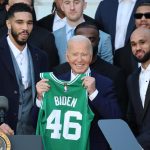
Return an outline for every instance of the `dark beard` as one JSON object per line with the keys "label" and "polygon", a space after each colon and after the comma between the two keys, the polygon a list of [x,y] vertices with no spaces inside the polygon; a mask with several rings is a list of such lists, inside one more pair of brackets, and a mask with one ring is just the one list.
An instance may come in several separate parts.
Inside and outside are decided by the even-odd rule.
{"label": "dark beard", "polygon": [[137,61],[141,63],[143,63],[147,62],[150,58],[150,51],[146,53],[143,58],[140,58],[140,59],[133,55],[133,56],[135,59]]}
{"label": "dark beard", "polygon": [[21,40],[23,41],[18,40],[19,33],[18,35],[15,31],[11,30],[11,34],[14,39],[18,45],[22,46],[26,44],[27,40]]}

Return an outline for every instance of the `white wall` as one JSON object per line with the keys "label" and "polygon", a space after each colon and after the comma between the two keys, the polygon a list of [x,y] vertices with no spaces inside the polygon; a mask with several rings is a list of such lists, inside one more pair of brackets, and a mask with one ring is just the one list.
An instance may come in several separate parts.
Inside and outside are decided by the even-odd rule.
{"label": "white wall", "polygon": [[[51,8],[53,1],[54,0],[35,0],[35,8],[36,12],[37,20],[43,17],[44,16],[45,16],[51,13]],[[85,11],[83,12],[86,14],[92,17],[96,16],[95,15],[95,12],[97,7],[101,0],[86,0],[87,2],[87,7]]]}

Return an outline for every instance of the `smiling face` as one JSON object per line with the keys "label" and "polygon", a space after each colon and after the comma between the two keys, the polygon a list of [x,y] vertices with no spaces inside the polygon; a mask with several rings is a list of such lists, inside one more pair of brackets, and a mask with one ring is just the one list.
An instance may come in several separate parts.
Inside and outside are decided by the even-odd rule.
{"label": "smiling face", "polygon": [[32,14],[28,12],[16,12],[13,17],[9,18],[7,22],[7,26],[9,31],[9,35],[11,39],[16,46],[17,47],[19,47],[25,45],[29,36],[31,32],[33,27],[33,23]]}
{"label": "smiling face", "polygon": [[74,74],[80,74],[86,72],[86,71],[89,67],[90,62],[91,64],[92,58],[92,47],[90,42],[87,38],[84,40],[71,40],[68,45],[68,49],[66,55],[66,59],[70,65]]}
{"label": "smiling face", "polygon": [[133,32],[131,36],[131,42],[132,52],[137,61],[142,63],[146,63],[150,61],[150,31],[149,29],[139,28]]}
{"label": "smiling face", "polygon": [[[135,20],[136,27],[142,27],[150,29],[150,17],[149,17],[147,17],[143,15],[142,17],[137,19],[136,17]],[[136,13],[137,14],[145,14],[149,13],[149,16],[150,16],[150,6],[141,6],[137,8]]]}
{"label": "smiling face", "polygon": [[62,7],[61,7],[65,14],[67,18],[71,21],[77,21],[82,17],[83,13],[83,11],[86,7],[86,2],[83,0],[63,0]]}

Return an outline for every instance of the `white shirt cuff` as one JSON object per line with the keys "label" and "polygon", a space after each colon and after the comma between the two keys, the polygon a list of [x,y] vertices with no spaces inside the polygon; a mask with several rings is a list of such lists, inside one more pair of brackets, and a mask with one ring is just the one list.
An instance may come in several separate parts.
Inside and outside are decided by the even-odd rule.
{"label": "white shirt cuff", "polygon": [[90,96],[89,94],[89,98],[92,102],[94,100],[98,93],[98,92],[97,88]]}
{"label": "white shirt cuff", "polygon": [[40,108],[42,104],[42,100],[39,100],[37,97],[36,99],[36,103],[37,107],[39,107]]}

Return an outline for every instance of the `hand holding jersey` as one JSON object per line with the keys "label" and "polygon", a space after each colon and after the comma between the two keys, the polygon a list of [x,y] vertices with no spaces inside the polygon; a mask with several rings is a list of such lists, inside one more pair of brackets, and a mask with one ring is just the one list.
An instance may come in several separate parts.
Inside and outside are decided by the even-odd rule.
{"label": "hand holding jersey", "polygon": [[[72,74],[74,75],[75,78],[75,75],[84,73],[87,71],[92,60],[93,51],[91,43],[89,39],[84,36],[80,35],[76,35],[78,36],[75,36],[68,41],[68,45],[66,53],[66,59],[70,65],[72,70]],[[83,78],[83,84],[86,89],[87,89],[89,96],[92,94],[96,92],[96,96],[97,94],[96,88],[95,85],[95,80],[93,77],[87,76]],[[39,81],[36,86],[37,90],[38,98],[42,99],[42,93],[49,90],[49,85],[47,84],[45,79],[44,79],[40,81]]]}
{"label": "hand holding jersey", "polygon": [[[93,94],[96,90],[95,83],[95,78],[94,78],[90,76],[86,76],[82,78],[82,82],[83,80],[82,84],[87,90],[89,96]],[[47,92],[50,88],[50,85],[46,82],[48,82],[48,79],[43,79],[39,81],[39,83],[38,81],[36,85],[37,95],[38,100],[41,100],[42,98],[42,96],[43,92]]]}

